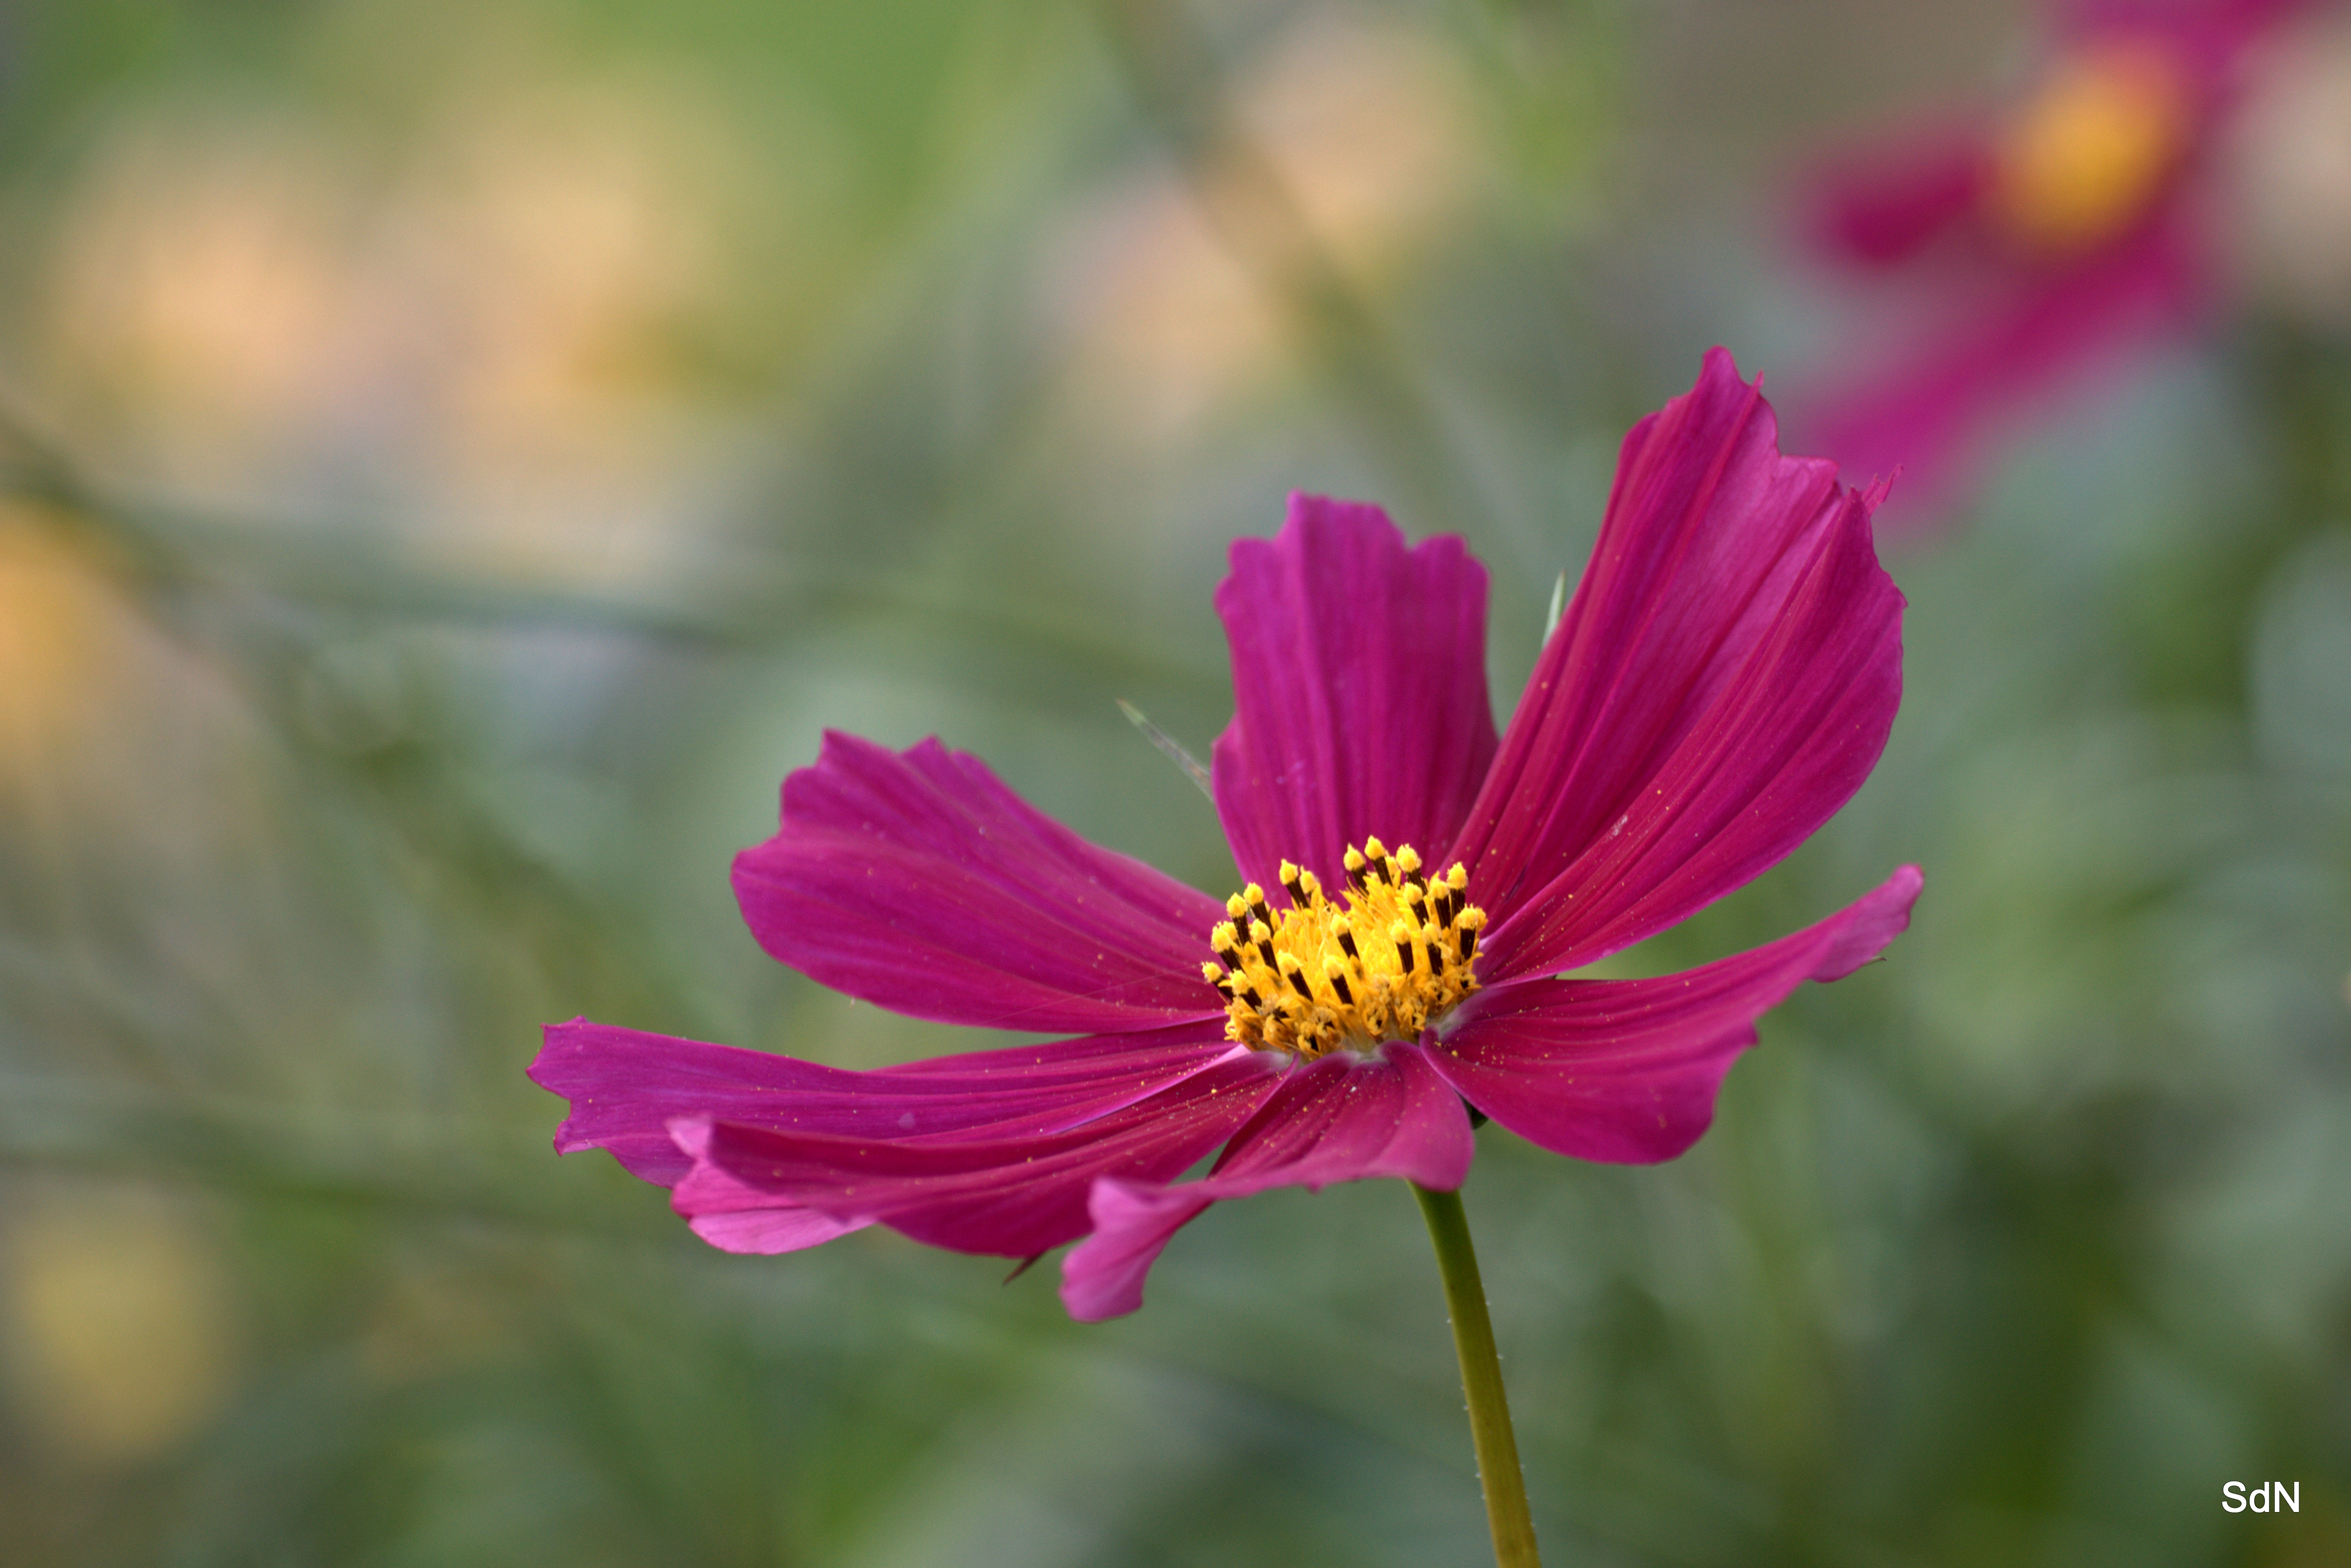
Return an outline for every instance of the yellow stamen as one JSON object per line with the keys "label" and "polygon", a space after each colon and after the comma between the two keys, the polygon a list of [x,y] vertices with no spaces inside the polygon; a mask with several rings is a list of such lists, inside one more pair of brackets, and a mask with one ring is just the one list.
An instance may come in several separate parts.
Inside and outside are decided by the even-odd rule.
{"label": "yellow stamen", "polygon": [[2185,150],[2192,128],[2189,89],[2179,64],[2161,49],[2144,44],[2085,51],[2055,73],[2011,120],[1998,150],[1991,211],[2002,225],[2032,248],[2054,253],[2081,249],[2114,235],[2139,215]]}
{"label": "yellow stamen", "polygon": [[1228,1039],[1257,1048],[1284,1050],[1311,1059],[1343,1047],[1367,1049],[1388,1040],[1412,1040],[1479,987],[1471,968],[1485,912],[1466,901],[1467,870],[1458,863],[1433,880],[1410,845],[1392,852],[1374,838],[1346,851],[1343,862],[1352,891],[1333,904],[1311,873],[1285,861],[1278,870],[1292,906],[1272,912],[1256,883],[1227,901],[1231,920],[1216,925],[1209,937],[1218,963],[1203,964],[1204,976],[1228,1003]]}

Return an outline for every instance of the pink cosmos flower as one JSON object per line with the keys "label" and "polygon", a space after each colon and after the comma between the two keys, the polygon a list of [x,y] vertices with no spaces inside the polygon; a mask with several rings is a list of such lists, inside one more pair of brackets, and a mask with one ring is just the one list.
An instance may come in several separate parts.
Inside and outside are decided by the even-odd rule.
{"label": "pink cosmos flower", "polygon": [[[2213,293],[2216,246],[2200,180],[2236,100],[2248,56],[2303,0],[2069,0],[2055,15],[2055,37],[2028,94],[2001,111],[1895,136],[1888,149],[1844,161],[1824,172],[1813,218],[1819,248],[1855,267],[1905,277],[1912,290],[1902,299],[1916,326],[1885,361],[1824,399],[1817,429],[1851,474],[1904,472],[1915,503],[1944,493],[1988,430],[2133,346],[2182,329],[2201,317]],[[1914,520],[1934,511],[1913,504]]]}
{"label": "pink cosmos flower", "polygon": [[[1483,675],[1487,573],[1455,538],[1407,545],[1377,507],[1298,496],[1275,538],[1238,540],[1215,601],[1231,641],[1237,716],[1213,748],[1213,793],[1246,887],[1221,903],[1072,833],[1027,805],[978,760],[929,739],[902,752],[837,732],[784,786],[779,832],[737,857],[733,879],[747,922],[773,956],[849,995],[918,1018],[1071,1037],[860,1072],[580,1020],[549,1027],[531,1077],[571,1102],[557,1149],[608,1148],[718,1248],[751,1253],[803,1249],[878,1221],[935,1246],[1027,1260],[1070,1240],[1061,1295],[1073,1316],[1094,1321],[1137,1308],[1146,1271],[1175,1231],[1214,1202],[1274,1187],[1398,1176],[1449,1192],[1468,1172],[1475,1110],[1546,1148],[1586,1159],[1648,1163],[1677,1155],[1708,1125],[1718,1085],[1762,1014],[1804,980],[1834,980],[1873,958],[1906,925],[1920,876],[1907,867],[1841,913],[1761,948],[1654,980],[1562,977],[1687,916],[1776,863],[1848,800],[1878,758],[1899,701],[1901,596],[1875,559],[1867,496],[1839,486],[1831,463],[1780,456],[1771,407],[1716,349],[1694,389],[1631,431],[1590,569],[1498,740]],[[1205,1177],[1176,1179],[1222,1145]]]}

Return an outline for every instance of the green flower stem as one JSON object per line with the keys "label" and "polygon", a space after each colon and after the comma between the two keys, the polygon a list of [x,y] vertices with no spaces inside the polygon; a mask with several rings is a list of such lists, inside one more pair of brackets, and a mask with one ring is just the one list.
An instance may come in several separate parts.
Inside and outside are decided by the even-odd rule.
{"label": "green flower stem", "polygon": [[1413,1186],[1427,1224],[1437,1255],[1459,1362],[1477,1461],[1499,1568],[1540,1568],[1540,1561],[1489,1316],[1466,1216],[1458,1193],[1432,1191],[1414,1183]]}

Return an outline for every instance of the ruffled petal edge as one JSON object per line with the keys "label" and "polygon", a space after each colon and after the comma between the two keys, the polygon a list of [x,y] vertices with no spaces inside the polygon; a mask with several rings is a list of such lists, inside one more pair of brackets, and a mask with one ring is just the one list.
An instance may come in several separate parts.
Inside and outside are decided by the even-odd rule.
{"label": "ruffled petal edge", "polygon": [[1232,1140],[1209,1176],[1179,1186],[1110,1176],[1095,1181],[1088,1203],[1093,1233],[1064,1259],[1061,1296],[1068,1312],[1079,1321],[1100,1321],[1138,1310],[1149,1270],[1174,1234],[1215,1202],[1288,1185],[1316,1190],[1332,1183],[1398,1176],[1438,1190],[1454,1190],[1465,1179],[1474,1154],[1474,1137],[1460,1100],[1434,1069],[1421,1045],[1391,1043],[1376,1057],[1328,1056],[1296,1068]]}

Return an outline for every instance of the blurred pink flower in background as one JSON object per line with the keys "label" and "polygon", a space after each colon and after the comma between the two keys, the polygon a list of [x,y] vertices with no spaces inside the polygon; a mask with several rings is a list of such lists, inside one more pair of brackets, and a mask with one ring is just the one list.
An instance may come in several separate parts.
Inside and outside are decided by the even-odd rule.
{"label": "blurred pink flower in background", "polygon": [[[1237,716],[1214,749],[1213,795],[1247,890],[1221,903],[1072,833],[1019,800],[981,761],[929,739],[903,753],[839,733],[784,786],[781,831],[737,857],[734,883],[746,921],[771,956],[847,994],[919,1019],[1077,1036],[860,1072],[584,1021],[550,1026],[531,1076],[571,1103],[557,1148],[607,1147],[716,1246],[741,1252],[793,1251],[877,1222],[951,1249],[1025,1258],[1084,1237],[1064,1263],[1063,1301],[1088,1321],[1135,1310],[1148,1268],[1175,1231],[1220,1198],[1390,1175],[1449,1192],[1468,1175],[1474,1109],[1550,1150],[1593,1160],[1650,1162],[1681,1154],[1709,1124],[1717,1087],[1761,1014],[1806,980],[1832,981],[1871,959],[1905,927],[1920,880],[1907,866],[1842,912],[1779,941],[1687,973],[1645,979],[1560,978],[1690,915],[1775,864],[1839,809],[1876,765],[1899,702],[1901,597],[1874,557],[1868,495],[1839,486],[1831,463],[1780,456],[1771,409],[1718,349],[1693,390],[1632,430],[1589,570],[1499,737],[1486,697],[1486,570],[1448,537],[1411,548],[1378,508],[1300,497],[1274,540],[1238,540],[1216,602],[1231,643]],[[1222,1145],[1206,1177],[1176,1180]]]}
{"label": "blurred pink flower in background", "polygon": [[2022,95],[1999,109],[1921,123],[1828,163],[1810,201],[1813,245],[1845,267],[1900,284],[1901,327],[1884,333],[1886,351],[1818,400],[1805,431],[1857,477],[1903,470],[1912,523],[1937,515],[1989,434],[2135,347],[2190,326],[2212,300],[2222,252],[2207,181],[2258,50],[2304,0],[2074,0],[2057,8],[2047,48]]}

